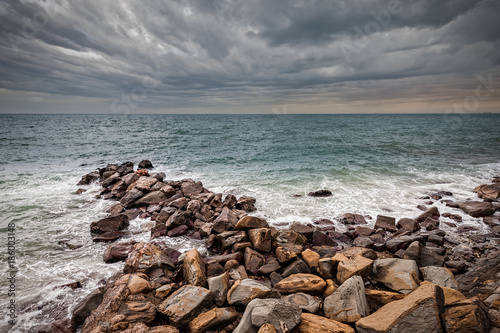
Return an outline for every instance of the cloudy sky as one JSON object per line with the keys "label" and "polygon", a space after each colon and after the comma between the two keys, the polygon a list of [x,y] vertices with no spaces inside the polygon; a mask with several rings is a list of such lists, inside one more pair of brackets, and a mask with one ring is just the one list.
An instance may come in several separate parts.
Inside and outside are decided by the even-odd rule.
{"label": "cloudy sky", "polygon": [[434,112],[500,112],[500,0],[232,0],[138,1],[0,0],[0,113],[26,112],[99,113],[303,113]]}

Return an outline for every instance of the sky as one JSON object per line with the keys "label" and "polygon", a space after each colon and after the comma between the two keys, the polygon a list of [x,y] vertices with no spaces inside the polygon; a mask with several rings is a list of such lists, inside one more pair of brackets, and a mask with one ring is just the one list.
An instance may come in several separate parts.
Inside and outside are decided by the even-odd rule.
{"label": "sky", "polygon": [[0,0],[0,113],[277,113],[425,113],[500,112],[500,1],[494,0],[233,0],[138,1]]}

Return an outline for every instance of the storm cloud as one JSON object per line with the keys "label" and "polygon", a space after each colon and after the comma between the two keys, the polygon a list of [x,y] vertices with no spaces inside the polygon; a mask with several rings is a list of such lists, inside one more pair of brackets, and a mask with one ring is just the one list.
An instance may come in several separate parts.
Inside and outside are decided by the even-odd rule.
{"label": "storm cloud", "polygon": [[474,94],[479,86],[481,94],[476,106],[462,111],[500,112],[500,2],[492,0],[473,1],[469,0],[357,0],[353,1],[267,0],[105,1],[24,0],[0,2],[0,112],[98,112],[102,113],[173,112],[254,112],[258,113],[357,112],[448,112]]}

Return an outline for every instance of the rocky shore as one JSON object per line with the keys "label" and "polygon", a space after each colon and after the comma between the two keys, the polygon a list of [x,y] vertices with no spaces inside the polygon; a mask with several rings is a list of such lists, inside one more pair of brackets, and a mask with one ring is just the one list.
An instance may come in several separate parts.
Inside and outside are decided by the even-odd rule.
{"label": "rocky shore", "polygon": [[[134,163],[112,164],[83,176],[79,186],[98,182],[103,186],[99,198],[118,201],[110,209],[109,216],[89,225],[95,242],[111,242],[103,254],[104,262],[124,261],[123,271],[109,278],[103,287],[92,292],[74,308],[72,317],[55,321],[41,332],[81,332],[86,333],[131,332],[165,333],[182,332],[260,332],[357,332],[361,333],[406,332],[500,332],[500,251],[498,244],[500,229],[500,177],[476,188],[478,198],[458,203],[449,192],[432,193],[423,199],[422,214],[397,220],[392,216],[379,215],[371,227],[364,217],[355,213],[342,215],[336,222],[324,219],[308,225],[295,223],[284,226],[270,226],[266,220],[248,214],[256,210],[254,198],[247,196],[237,197],[212,192],[194,180],[168,181],[162,173],[152,172],[153,164],[145,159],[135,171]],[[127,233],[129,221],[137,217],[148,218],[154,221],[149,242],[116,242]],[[162,242],[162,236],[174,237],[183,236],[206,241],[207,255],[194,249],[182,254]],[[486,234],[462,222],[461,216],[453,213],[456,208],[483,220],[490,228]],[[444,202],[451,209],[445,213],[432,204],[438,201]],[[457,237],[450,237],[440,226],[456,228]],[[309,196],[326,196],[329,192],[323,190]],[[345,225],[348,231],[337,231],[339,223]]]}

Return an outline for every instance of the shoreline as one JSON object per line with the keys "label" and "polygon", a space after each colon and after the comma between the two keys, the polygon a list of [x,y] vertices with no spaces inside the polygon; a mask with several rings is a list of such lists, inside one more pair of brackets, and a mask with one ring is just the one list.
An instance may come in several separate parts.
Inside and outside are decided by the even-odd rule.
{"label": "shoreline", "polygon": [[[115,241],[125,234],[128,222],[138,216],[151,218],[155,224],[151,230],[152,239],[148,242],[132,243],[112,243],[105,252],[105,261],[125,261],[124,273],[108,279],[105,290],[95,291],[76,306],[72,317],[51,323],[46,330],[52,332],[57,326],[69,332],[87,318],[81,332],[175,332],[177,326],[181,331],[201,332],[226,325],[224,332],[260,331],[250,318],[255,306],[266,308],[267,316],[261,314],[261,322],[273,322],[278,332],[287,331],[305,332],[312,328],[325,330],[332,325],[347,332],[369,332],[370,318],[376,318],[379,309],[396,301],[401,302],[420,293],[436,304],[439,325],[457,325],[451,312],[473,307],[474,317],[489,327],[488,314],[496,321],[496,300],[490,300],[490,309],[483,301],[492,297],[497,286],[477,286],[477,279],[469,281],[474,272],[483,269],[476,263],[487,257],[490,267],[500,255],[495,251],[498,240],[495,235],[500,231],[498,215],[492,215],[499,209],[498,196],[490,204],[448,203],[478,216],[486,214],[493,233],[483,235],[470,228],[456,228],[460,234],[470,233],[471,247],[458,243],[439,228],[441,215],[458,221],[459,217],[440,212],[431,206],[418,217],[396,220],[385,213],[377,216],[374,228],[368,227],[364,217],[357,214],[345,214],[340,222],[347,226],[347,232],[336,231],[334,221],[320,220],[309,225],[293,224],[277,229],[258,217],[244,217],[255,210],[255,199],[247,196],[237,198],[230,194],[225,197],[205,189],[201,183],[192,180],[166,181],[161,173],[150,173],[146,170],[153,167],[149,161],[141,161],[139,173],[131,163],[112,165],[84,176],[80,185],[101,181],[103,199],[120,200],[111,208],[109,217],[92,223],[90,227],[95,234],[94,241]],[[182,255],[154,239],[164,236],[175,237],[188,234],[195,239],[206,239],[209,256],[203,258],[196,249]],[[435,296],[447,289],[421,282],[427,280],[438,284],[444,273],[444,281],[456,281],[452,288],[464,291],[457,304]],[[405,275],[405,288],[395,287],[395,281],[388,281],[373,272],[386,270]],[[287,308],[294,321],[283,326],[280,318],[267,318],[280,309]],[[201,302],[187,312],[175,306],[186,296]],[[331,308],[332,299],[356,308],[358,313],[341,316],[347,308]],[[491,195],[491,186],[477,190],[483,195]],[[435,266],[441,269],[426,273],[421,268]],[[482,299],[471,299],[478,294]]]}

